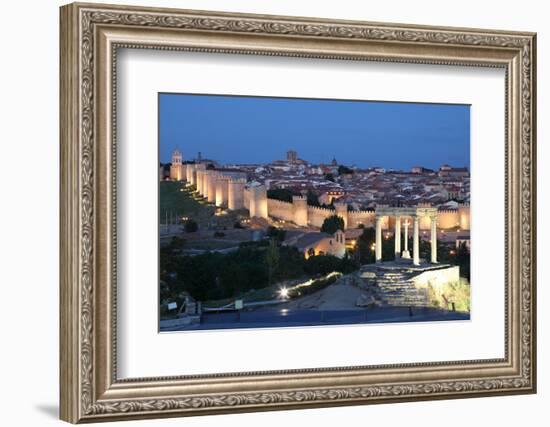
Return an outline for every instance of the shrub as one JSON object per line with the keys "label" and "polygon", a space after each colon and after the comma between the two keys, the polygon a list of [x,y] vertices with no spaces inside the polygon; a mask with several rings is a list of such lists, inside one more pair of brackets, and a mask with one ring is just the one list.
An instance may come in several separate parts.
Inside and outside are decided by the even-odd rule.
{"label": "shrub", "polygon": [[428,299],[433,306],[451,310],[453,302],[456,311],[466,312],[470,312],[470,283],[465,279],[461,279],[460,281],[447,283],[439,287],[435,287],[431,285],[427,286]]}
{"label": "shrub", "polygon": [[306,261],[304,269],[308,274],[313,276],[322,274],[323,275],[327,274],[334,271],[340,271],[342,262],[340,259],[332,255],[319,255],[315,256],[309,257]]}
{"label": "shrub", "polygon": [[195,232],[198,230],[198,226],[197,222],[191,219],[185,222],[185,226],[184,227],[186,232],[191,233],[191,232]]}
{"label": "shrub", "polygon": [[285,239],[286,233],[286,231],[273,226],[269,226],[266,235],[269,237],[274,239],[279,242],[281,242]]}
{"label": "shrub", "polygon": [[288,297],[293,298],[306,295],[311,294],[325,288],[334,283],[338,280],[339,276],[335,275],[328,278],[324,278],[318,279],[314,281],[310,285],[291,289],[288,292]]}
{"label": "shrub", "polygon": [[322,223],[321,231],[327,233],[332,234],[336,233],[337,230],[341,230],[343,231],[345,226],[343,218],[340,217],[336,215],[332,215],[324,220],[323,225]]}

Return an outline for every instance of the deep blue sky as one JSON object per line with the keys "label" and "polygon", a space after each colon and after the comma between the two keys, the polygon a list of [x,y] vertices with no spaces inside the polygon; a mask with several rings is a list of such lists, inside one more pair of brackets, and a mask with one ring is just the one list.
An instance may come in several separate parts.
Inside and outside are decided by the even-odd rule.
{"label": "deep blue sky", "polygon": [[184,160],[193,160],[201,150],[203,156],[223,163],[266,163],[276,159],[284,159],[287,150],[295,149],[300,157],[313,163],[330,162],[334,156],[340,164],[355,165],[362,167],[376,166],[407,170],[416,165],[437,169],[443,162],[455,166],[470,166],[470,107],[466,105],[399,103],[361,101],[349,101],[176,94],[159,94],[160,144],[160,162],[169,162],[173,150],[176,146],[183,152]]}

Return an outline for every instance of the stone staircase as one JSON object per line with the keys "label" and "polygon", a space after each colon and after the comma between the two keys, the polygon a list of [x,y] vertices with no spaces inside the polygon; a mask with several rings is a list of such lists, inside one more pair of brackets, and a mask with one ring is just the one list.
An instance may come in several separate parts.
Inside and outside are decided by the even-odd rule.
{"label": "stone staircase", "polygon": [[388,271],[380,270],[377,275],[375,287],[378,299],[383,305],[398,306],[427,306],[429,302],[427,294],[423,289],[418,289],[412,280],[415,273]]}

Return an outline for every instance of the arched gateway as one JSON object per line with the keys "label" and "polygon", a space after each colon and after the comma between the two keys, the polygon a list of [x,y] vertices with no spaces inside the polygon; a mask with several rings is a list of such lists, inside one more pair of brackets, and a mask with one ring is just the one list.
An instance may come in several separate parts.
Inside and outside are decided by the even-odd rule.
{"label": "arched gateway", "polygon": [[438,212],[437,208],[431,207],[395,207],[377,206],[375,213],[376,233],[375,254],[376,262],[381,262],[382,258],[382,218],[385,216],[393,216],[396,218],[395,223],[395,258],[411,258],[407,247],[408,243],[408,222],[404,223],[405,231],[404,242],[405,248],[403,252],[401,250],[401,218],[406,217],[412,217],[413,221],[413,265],[420,265],[419,248],[419,221],[420,217],[426,216],[430,218],[431,228],[431,263],[437,263],[437,216]]}

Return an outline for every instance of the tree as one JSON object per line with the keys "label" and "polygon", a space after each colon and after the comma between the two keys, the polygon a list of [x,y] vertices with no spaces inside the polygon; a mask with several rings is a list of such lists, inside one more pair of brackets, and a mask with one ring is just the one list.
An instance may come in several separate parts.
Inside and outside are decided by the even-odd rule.
{"label": "tree", "polygon": [[336,215],[332,215],[324,220],[323,225],[322,223],[321,231],[327,233],[332,234],[336,233],[337,230],[341,230],[343,231],[345,226],[343,218],[340,217]]}
{"label": "tree", "polygon": [[340,165],[338,168],[338,174],[340,175],[349,174],[353,174],[354,171],[348,167],[344,166],[345,165]]}
{"label": "tree", "polygon": [[459,264],[460,270],[460,274],[470,280],[470,252],[465,242],[462,242],[457,249],[456,256],[456,262],[458,266]]}
{"label": "tree", "polygon": [[274,199],[292,203],[292,197],[294,194],[294,192],[288,189],[278,188],[274,189],[271,189],[267,191],[267,197],[271,199]]}
{"label": "tree", "polygon": [[168,247],[170,250],[174,250],[181,249],[185,244],[186,240],[180,237],[176,236],[173,236],[171,240],[168,246]]}
{"label": "tree", "polygon": [[359,237],[356,246],[356,257],[358,257],[361,264],[372,263],[375,261],[375,256],[374,251],[372,248],[375,243],[375,229],[371,227],[363,229],[363,233]]}
{"label": "tree", "polygon": [[273,278],[279,264],[280,257],[278,245],[276,239],[272,238],[266,252],[266,262],[268,269],[268,282],[270,286],[272,284]]}
{"label": "tree", "polygon": [[310,189],[308,189],[307,194],[307,204],[310,206],[320,206],[320,203],[317,194]]}
{"label": "tree", "polygon": [[276,240],[277,242],[281,242],[285,239],[286,233],[286,231],[273,226],[269,226],[267,229],[266,235],[271,238]]}
{"label": "tree", "polygon": [[342,261],[338,258],[332,255],[317,255],[308,258],[304,268],[307,273],[313,276],[321,275],[325,275],[334,271],[340,271],[342,266]]}
{"label": "tree", "polygon": [[185,222],[185,226],[184,227],[186,232],[188,233],[195,232],[198,230],[198,226],[197,222],[191,219],[190,219]]}
{"label": "tree", "polygon": [[327,173],[324,175],[324,179],[332,182],[335,182],[335,179],[333,174],[331,173]]}

